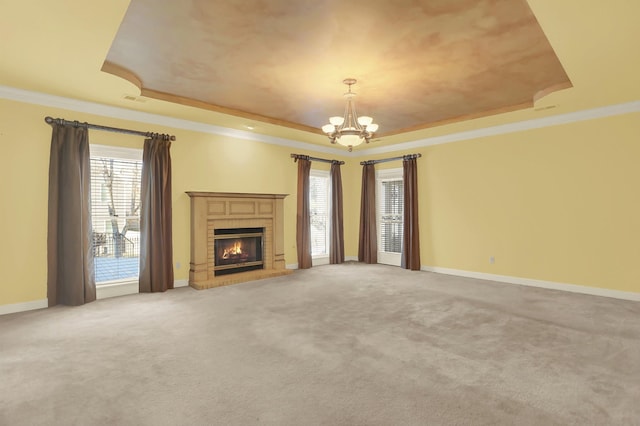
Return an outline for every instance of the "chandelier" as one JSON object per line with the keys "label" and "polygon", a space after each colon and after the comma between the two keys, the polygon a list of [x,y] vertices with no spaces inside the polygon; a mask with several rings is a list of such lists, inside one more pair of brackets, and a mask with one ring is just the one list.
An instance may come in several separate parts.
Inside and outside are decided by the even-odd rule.
{"label": "chandelier", "polygon": [[351,86],[355,84],[357,80],[352,78],[348,78],[342,81],[348,86],[348,92],[343,95],[347,100],[343,118],[339,116],[329,117],[330,124],[322,125],[322,131],[326,133],[332,144],[337,143],[347,147],[350,153],[353,147],[361,144],[364,142],[369,143],[379,126],[373,122],[373,118],[366,116],[358,117],[355,110],[354,99],[356,93],[351,91]]}

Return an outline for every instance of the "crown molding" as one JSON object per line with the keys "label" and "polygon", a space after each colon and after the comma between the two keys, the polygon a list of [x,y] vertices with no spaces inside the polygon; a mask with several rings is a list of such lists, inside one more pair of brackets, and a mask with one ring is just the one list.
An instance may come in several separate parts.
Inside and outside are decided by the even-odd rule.
{"label": "crown molding", "polygon": [[31,91],[0,85],[0,98],[27,103],[108,117],[193,131],[253,141],[299,149],[336,155],[345,156],[344,151],[331,147],[312,144],[299,141],[254,133],[220,126],[138,111],[91,102]]}
{"label": "crown molding", "polygon": [[442,144],[523,131],[624,114],[640,112],[640,101],[635,101],[523,121],[416,140],[408,142],[349,152],[329,146],[322,146],[288,139],[265,135],[209,124],[111,106],[0,85],[0,98],[108,117],[187,130],[288,147],[352,158],[389,153]]}
{"label": "crown molding", "polygon": [[405,143],[401,143],[358,151],[359,156],[381,154],[461,141],[529,130],[606,117],[620,115],[629,113],[640,112],[640,100],[626,103],[612,105],[529,120],[477,129],[445,135],[421,139]]}

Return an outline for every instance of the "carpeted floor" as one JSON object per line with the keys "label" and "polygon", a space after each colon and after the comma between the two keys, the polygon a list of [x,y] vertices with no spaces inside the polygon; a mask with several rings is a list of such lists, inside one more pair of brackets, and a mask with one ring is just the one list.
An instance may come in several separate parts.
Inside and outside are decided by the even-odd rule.
{"label": "carpeted floor", "polygon": [[184,287],[161,294],[142,294],[102,300],[76,308],[62,307],[0,316],[0,425],[640,425],[640,303],[399,269],[385,266],[350,263],[296,271],[293,275],[202,291]]}

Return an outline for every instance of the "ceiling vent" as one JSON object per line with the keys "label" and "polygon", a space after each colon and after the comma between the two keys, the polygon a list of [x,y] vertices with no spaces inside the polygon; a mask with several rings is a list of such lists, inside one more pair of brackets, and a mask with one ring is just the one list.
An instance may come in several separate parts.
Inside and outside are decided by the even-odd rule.
{"label": "ceiling vent", "polygon": [[123,99],[130,101],[138,102],[141,103],[145,103],[146,101],[147,100],[141,97],[130,95],[125,94],[124,96],[123,94]]}

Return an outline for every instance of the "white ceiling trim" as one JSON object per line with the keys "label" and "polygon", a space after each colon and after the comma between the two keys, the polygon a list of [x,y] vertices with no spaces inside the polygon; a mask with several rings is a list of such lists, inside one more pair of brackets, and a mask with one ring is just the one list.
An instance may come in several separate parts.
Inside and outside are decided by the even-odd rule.
{"label": "white ceiling trim", "polygon": [[84,101],[10,87],[0,85],[0,98],[57,108],[126,120],[218,135],[305,150],[349,157],[357,157],[401,151],[429,146],[516,132],[630,113],[640,112],[640,101],[636,101],[529,120],[427,138],[375,148],[368,148],[349,153],[345,150],[276,137],[187,120]]}
{"label": "white ceiling trim", "polygon": [[[336,148],[322,146],[288,139],[254,133],[230,128],[154,114],[101,104],[20,89],[0,85],[0,98],[50,107],[114,118],[187,130],[230,137],[238,139],[255,141],[270,144],[312,151],[344,156],[346,152]],[[71,119],[66,117],[60,118]]]}
{"label": "white ceiling trim", "polygon": [[422,139],[418,140],[375,148],[369,148],[358,152],[359,156],[380,154],[400,151],[435,145],[480,138],[535,129],[606,117],[620,115],[629,113],[640,112],[640,100],[626,103],[556,115],[552,116],[483,128]]}

